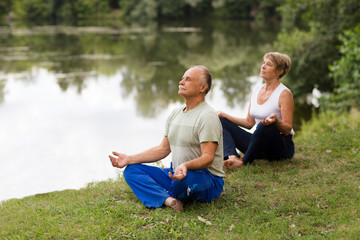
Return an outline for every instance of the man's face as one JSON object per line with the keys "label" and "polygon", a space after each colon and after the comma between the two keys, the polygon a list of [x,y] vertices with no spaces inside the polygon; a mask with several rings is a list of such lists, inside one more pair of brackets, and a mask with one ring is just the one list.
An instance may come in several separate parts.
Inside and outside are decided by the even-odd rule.
{"label": "man's face", "polygon": [[205,84],[200,80],[202,72],[202,69],[196,68],[192,68],[188,70],[184,73],[184,74],[181,81],[179,83],[179,89],[178,94],[184,97],[191,97],[198,96],[200,93],[205,92],[206,88]]}

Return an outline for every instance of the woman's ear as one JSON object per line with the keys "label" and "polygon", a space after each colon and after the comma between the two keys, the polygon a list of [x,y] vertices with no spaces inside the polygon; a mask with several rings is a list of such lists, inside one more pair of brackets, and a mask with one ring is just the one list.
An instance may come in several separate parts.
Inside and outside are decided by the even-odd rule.
{"label": "woman's ear", "polygon": [[280,73],[278,77],[278,79],[282,79],[281,78],[284,74],[285,73],[285,69],[283,69],[277,72],[281,72]]}

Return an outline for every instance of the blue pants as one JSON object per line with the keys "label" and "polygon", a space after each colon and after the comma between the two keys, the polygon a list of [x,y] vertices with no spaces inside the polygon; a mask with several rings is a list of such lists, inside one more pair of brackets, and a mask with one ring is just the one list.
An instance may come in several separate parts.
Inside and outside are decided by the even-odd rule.
{"label": "blue pants", "polygon": [[222,124],[223,130],[224,154],[224,160],[230,155],[235,155],[239,157],[239,155],[236,150],[237,149],[244,153],[243,160],[244,164],[253,162],[256,159],[266,159],[271,160],[288,159],[293,157],[295,151],[292,139],[292,135],[284,136],[286,135],[281,134],[274,124],[266,125],[259,123],[253,134],[246,131],[230,121],[224,118],[220,118]]}
{"label": "blue pants", "polygon": [[213,175],[206,169],[194,171],[188,171],[186,177],[179,181],[173,181],[168,174],[171,170],[173,174],[172,168],[162,168],[141,164],[136,164],[132,165],[128,165],[124,171],[124,178],[134,193],[143,204],[149,208],[160,207],[164,204],[165,200],[170,196],[180,200],[193,200],[201,202],[209,202],[219,197],[223,189],[224,182],[222,178]]}

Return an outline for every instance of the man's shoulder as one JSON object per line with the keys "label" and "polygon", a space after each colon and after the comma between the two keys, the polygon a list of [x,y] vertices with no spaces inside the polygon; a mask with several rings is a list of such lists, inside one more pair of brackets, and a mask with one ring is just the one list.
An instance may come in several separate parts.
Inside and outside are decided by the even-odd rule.
{"label": "man's shoulder", "polygon": [[175,117],[179,115],[179,113],[181,113],[184,108],[183,106],[179,107],[178,107],[172,110],[172,111],[168,117],[167,119],[167,123],[173,122],[172,121]]}
{"label": "man's shoulder", "polygon": [[208,103],[205,103],[203,106],[203,108],[200,113],[199,115],[200,121],[207,125],[207,124],[211,124],[208,126],[215,124],[220,124],[221,126],[220,120],[217,113],[216,112]]}
{"label": "man's shoulder", "polygon": [[185,106],[179,106],[181,107],[177,107],[172,110],[169,116],[173,116],[178,114],[179,113],[183,111],[184,107]]}
{"label": "man's shoulder", "polygon": [[203,115],[208,115],[206,116],[211,115],[209,116],[213,115],[217,116],[217,114],[215,110],[206,102],[204,102],[202,106],[202,107],[201,111]]}

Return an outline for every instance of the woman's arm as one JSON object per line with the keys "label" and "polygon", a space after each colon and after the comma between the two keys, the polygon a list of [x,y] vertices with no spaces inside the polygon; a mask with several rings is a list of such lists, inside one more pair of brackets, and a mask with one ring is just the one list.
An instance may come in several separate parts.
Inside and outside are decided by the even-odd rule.
{"label": "woman's arm", "polygon": [[225,118],[237,125],[243,127],[247,129],[251,129],[255,124],[255,120],[250,114],[250,105],[249,103],[248,112],[246,118],[241,118],[235,117],[223,112],[218,112],[218,116],[224,118]]}
{"label": "woman's arm", "polygon": [[279,100],[279,105],[281,113],[282,119],[283,120],[278,119],[274,113],[269,116],[264,120],[263,120],[259,122],[265,125],[274,124],[276,124],[275,125],[283,135],[288,136],[290,133],[292,129],[292,124],[294,112],[294,103],[291,92],[287,90],[284,90],[281,94]]}

